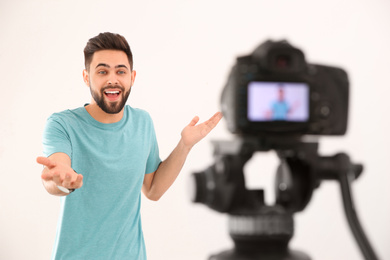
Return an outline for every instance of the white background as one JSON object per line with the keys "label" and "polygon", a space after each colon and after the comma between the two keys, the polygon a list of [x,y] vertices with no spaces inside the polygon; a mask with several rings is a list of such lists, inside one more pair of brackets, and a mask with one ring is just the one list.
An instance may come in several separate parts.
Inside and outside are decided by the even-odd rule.
{"label": "white background", "polygon": [[[54,238],[60,200],[47,194],[40,181],[41,166],[35,163],[35,158],[42,154],[41,137],[46,118],[53,112],[80,106],[90,101],[89,91],[82,81],[83,49],[88,39],[104,31],[120,33],[126,37],[133,49],[137,78],[128,104],[148,110],[154,119],[162,157],[166,157],[177,143],[182,128],[196,115],[206,119],[219,109],[220,94],[236,56],[247,54],[264,41],[287,39],[295,46],[303,50],[309,62],[343,67],[348,73],[351,83],[349,131],[345,137],[325,137],[321,139],[320,152],[326,156],[341,151],[347,152],[354,161],[364,163],[365,172],[353,185],[357,211],[369,238],[381,259],[390,259],[390,188],[390,136],[389,98],[390,40],[390,2],[386,0],[273,1],[179,0],[143,1],[61,0],[1,0],[0,5],[0,73],[1,85],[0,110],[0,260],[49,259]],[[143,224],[149,260],[180,259],[196,260],[207,259],[208,255],[231,247],[232,243],[227,233],[226,215],[216,213],[204,206],[190,203],[186,184],[191,172],[202,170],[213,162],[211,140],[233,138],[226,128],[226,121],[222,123],[201,143],[194,148],[178,180],[159,202],[143,201]],[[342,207],[339,186],[334,182],[323,182],[306,209],[295,216],[296,232],[290,247],[307,252],[314,260],[345,259],[363,259],[348,227]],[[246,168],[250,187],[260,185],[266,189],[267,200],[272,200],[272,181],[277,162],[273,154],[257,154]]]}

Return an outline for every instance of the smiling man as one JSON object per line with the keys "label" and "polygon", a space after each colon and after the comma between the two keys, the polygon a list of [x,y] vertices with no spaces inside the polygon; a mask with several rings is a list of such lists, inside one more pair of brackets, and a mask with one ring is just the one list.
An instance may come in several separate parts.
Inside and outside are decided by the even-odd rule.
{"label": "smiling man", "polygon": [[[102,50],[94,53],[94,58],[83,72],[84,81],[89,86],[93,100],[100,109],[98,111],[110,114],[117,114],[121,112],[128,98],[137,73],[132,68],[132,63],[125,52],[117,50]],[[128,61],[124,64],[120,64],[125,61]],[[109,60],[112,64],[107,63]]]}
{"label": "smiling man", "polygon": [[199,118],[195,117],[183,130],[178,144],[167,159],[161,161],[152,120],[146,111],[134,108],[126,104],[137,74],[133,69],[133,59],[129,45],[123,36],[110,33],[102,33],[88,41],[84,51],[85,60],[84,81],[89,88],[92,96],[91,103],[82,107],[53,114],[47,121],[43,137],[44,153],[45,157],[38,157],[36,161],[44,166],[41,177],[45,188],[50,194],[61,196],[61,210],[56,239],[51,259],[114,259],[145,260],[146,255],[140,215],[141,190],[148,199],[157,200],[164,194],[176,179],[192,147],[209,133],[218,123],[222,117],[221,113],[217,113],[204,123],[198,124]]}

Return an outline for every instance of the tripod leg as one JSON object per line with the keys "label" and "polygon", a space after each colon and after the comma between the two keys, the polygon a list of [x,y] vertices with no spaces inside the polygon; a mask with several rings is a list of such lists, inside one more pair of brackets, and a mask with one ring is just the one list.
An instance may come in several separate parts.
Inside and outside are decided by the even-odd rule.
{"label": "tripod leg", "polygon": [[338,158],[342,160],[342,165],[348,167],[342,167],[343,170],[340,171],[339,179],[344,208],[349,225],[356,240],[366,260],[377,260],[378,258],[375,253],[368,239],[365,234],[363,229],[359,221],[355,208],[351,192],[351,183],[355,178],[355,174],[352,169],[348,156],[344,154],[340,154]]}

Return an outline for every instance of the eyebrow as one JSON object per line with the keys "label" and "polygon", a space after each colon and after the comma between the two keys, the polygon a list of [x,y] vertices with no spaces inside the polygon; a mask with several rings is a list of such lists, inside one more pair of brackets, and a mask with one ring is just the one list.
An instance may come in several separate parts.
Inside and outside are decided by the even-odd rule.
{"label": "eyebrow", "polygon": [[[94,68],[98,68],[100,66],[108,68],[111,68],[110,65],[109,65],[105,63],[100,63]],[[126,65],[120,64],[121,65],[116,65],[115,68],[124,68],[128,69]]]}

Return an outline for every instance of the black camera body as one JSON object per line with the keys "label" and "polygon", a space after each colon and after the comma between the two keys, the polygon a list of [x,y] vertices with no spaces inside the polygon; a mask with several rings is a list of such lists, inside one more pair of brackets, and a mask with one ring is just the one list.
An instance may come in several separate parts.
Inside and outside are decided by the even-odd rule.
{"label": "black camera body", "polygon": [[321,65],[308,64],[302,51],[292,46],[286,41],[272,41],[268,40],[255,49],[251,55],[237,58],[237,62],[233,67],[223,92],[221,101],[223,114],[227,122],[229,131],[235,134],[247,136],[268,137],[273,135],[286,137],[308,135],[344,135],[347,129],[349,90],[349,83],[347,74],[343,69]]}
{"label": "black camera body", "polygon": [[[229,233],[234,243],[234,248],[211,256],[208,260],[253,260],[257,259],[272,260],[311,260],[309,256],[302,252],[290,249],[289,243],[294,233],[293,215],[305,208],[311,199],[313,192],[325,180],[338,180],[340,184],[344,207],[348,222],[365,259],[378,259],[363,231],[358,220],[350,191],[351,182],[360,176],[363,170],[362,164],[353,164],[346,153],[339,153],[333,156],[321,156],[318,152],[319,145],[315,138],[301,138],[306,135],[344,135],[347,129],[349,90],[349,84],[347,74],[343,69],[321,65],[307,64],[302,51],[292,46],[286,41],[265,41],[250,56],[239,57],[230,74],[222,95],[222,110],[229,130],[238,136],[234,140],[213,142],[215,162],[204,171],[193,173],[192,178],[193,190],[192,201],[205,204],[212,209],[229,215]],[[272,206],[266,203],[263,189],[248,189],[245,182],[244,166],[255,152],[267,152],[272,150],[276,153],[280,161],[275,178],[275,202]]]}

